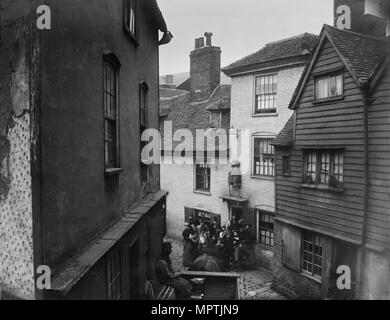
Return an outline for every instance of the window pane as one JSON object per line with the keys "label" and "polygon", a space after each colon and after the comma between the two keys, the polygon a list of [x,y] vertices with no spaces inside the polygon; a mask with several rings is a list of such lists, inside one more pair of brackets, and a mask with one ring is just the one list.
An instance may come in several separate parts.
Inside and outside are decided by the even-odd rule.
{"label": "window pane", "polygon": [[103,98],[104,107],[105,125],[104,123],[105,153],[105,163],[106,167],[111,167],[116,166],[116,156],[117,152],[116,145],[116,132],[117,102],[117,98],[116,69],[112,64],[108,62],[104,62],[104,71],[103,80],[104,88],[104,100]]}
{"label": "window pane", "polygon": [[269,112],[274,112],[276,107],[277,97],[277,75],[268,75],[266,76],[256,77],[255,84],[255,91],[256,99],[255,97],[256,105],[256,113]]}

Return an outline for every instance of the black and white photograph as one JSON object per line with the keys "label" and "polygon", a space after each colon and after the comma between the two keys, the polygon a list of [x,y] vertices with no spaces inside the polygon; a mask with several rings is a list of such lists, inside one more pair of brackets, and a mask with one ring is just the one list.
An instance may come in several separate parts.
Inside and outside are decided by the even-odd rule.
{"label": "black and white photograph", "polygon": [[318,300],[390,300],[390,0],[0,0],[0,300],[123,300],[149,303],[148,313],[158,319],[212,315],[217,319],[243,312],[242,302],[256,305],[265,301]]}

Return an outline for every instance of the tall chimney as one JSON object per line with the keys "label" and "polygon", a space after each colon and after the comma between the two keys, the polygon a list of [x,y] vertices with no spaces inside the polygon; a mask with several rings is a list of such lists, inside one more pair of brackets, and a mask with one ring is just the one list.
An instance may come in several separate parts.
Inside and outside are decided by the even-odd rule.
{"label": "tall chimney", "polygon": [[214,89],[220,84],[221,62],[221,48],[219,47],[212,46],[212,33],[205,32],[206,46],[204,44],[204,38],[199,38],[194,42],[196,43],[195,48],[190,54],[190,84],[192,92],[201,92],[206,95],[211,94]]}
{"label": "tall chimney", "polygon": [[381,37],[386,36],[386,30],[388,19],[388,0],[334,0],[334,26],[337,28],[350,30],[354,32],[361,33],[372,36]]}

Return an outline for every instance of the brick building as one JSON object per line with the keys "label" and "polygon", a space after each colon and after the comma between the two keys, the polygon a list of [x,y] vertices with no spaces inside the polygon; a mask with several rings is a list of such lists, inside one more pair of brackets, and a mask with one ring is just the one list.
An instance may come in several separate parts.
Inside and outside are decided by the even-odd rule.
{"label": "brick building", "polygon": [[242,175],[242,185],[239,199],[227,197],[225,199],[228,205],[229,217],[237,216],[244,217],[246,223],[250,223],[257,239],[256,254],[260,265],[272,269],[273,243],[273,217],[275,212],[274,185],[274,160],[273,147],[269,144],[291,116],[292,111],[287,108],[303,70],[318,39],[315,35],[305,33],[298,36],[270,43],[257,52],[246,57],[230,65],[223,69],[224,73],[232,78],[231,101],[231,128],[238,132],[246,132],[244,136],[248,141],[242,141],[240,158]]}
{"label": "brick building", "polygon": [[[340,29],[325,25],[321,33],[319,43],[305,70],[289,107],[295,112],[273,143],[276,149],[276,199],[274,277],[274,287],[293,298],[325,298],[348,299],[355,298],[388,299],[390,292],[389,278],[390,262],[389,250],[390,236],[388,157],[389,133],[387,127],[389,119],[389,42],[385,35],[386,25],[381,20],[375,29],[371,28],[372,18],[365,26],[358,9],[352,7],[351,28]],[[337,286],[338,270],[339,266],[347,266],[350,272],[351,288],[344,290]],[[335,1],[336,7],[352,4],[347,1]],[[358,34],[352,26],[358,26]],[[358,1],[353,3],[358,6],[362,4]],[[356,25],[354,19],[362,21]],[[337,27],[337,10],[335,23]]]}
{"label": "brick building", "polygon": [[[38,30],[36,22],[39,1],[2,0],[0,4],[0,165],[0,287],[3,298],[42,299],[137,299],[144,295],[145,281],[154,279],[153,262],[159,255],[160,242],[164,233],[166,193],[160,190],[159,165],[142,165],[140,155],[141,145],[140,130],[147,128],[158,128],[158,73],[159,45],[167,42],[171,37],[155,0],[96,0],[88,1],[70,0],[65,2],[52,0],[44,1],[51,9],[52,23],[51,30]],[[43,264],[51,269],[51,290],[41,290],[36,286],[37,270]],[[163,38],[158,42],[158,31],[164,32]]]}
{"label": "brick building", "polygon": [[[221,150],[219,143],[207,150],[215,152],[217,159],[208,158],[204,142],[201,146],[196,147],[196,130],[208,130],[207,137],[211,137],[221,129],[227,133],[230,126],[230,85],[220,85],[220,65],[221,49],[211,44],[211,34],[206,33],[206,44],[203,37],[196,39],[195,48],[190,55],[190,76],[187,90],[160,88],[160,125],[163,136],[161,175],[161,184],[163,189],[170,192],[167,198],[167,232],[170,237],[181,239],[185,221],[191,216],[203,216],[211,222],[215,218],[223,224],[227,222],[227,207],[220,198],[228,189],[228,173],[230,169],[227,157],[227,149]],[[181,129],[188,129],[193,139],[186,155],[186,164],[181,164],[167,159],[172,157],[174,150],[179,144],[180,139],[170,145],[169,141],[172,137],[164,128],[170,122],[172,126],[173,135],[179,134]],[[204,155],[204,160],[192,161],[196,156],[196,151]]]}

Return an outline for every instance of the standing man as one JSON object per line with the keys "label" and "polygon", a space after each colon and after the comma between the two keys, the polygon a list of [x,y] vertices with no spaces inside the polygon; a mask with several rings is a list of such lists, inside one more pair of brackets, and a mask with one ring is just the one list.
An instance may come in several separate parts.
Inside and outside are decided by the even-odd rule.
{"label": "standing man", "polygon": [[183,232],[182,231],[183,241],[183,266],[185,267],[190,267],[193,261],[193,249],[194,243],[191,239],[191,228],[189,224],[190,223],[185,223],[185,228]]}

